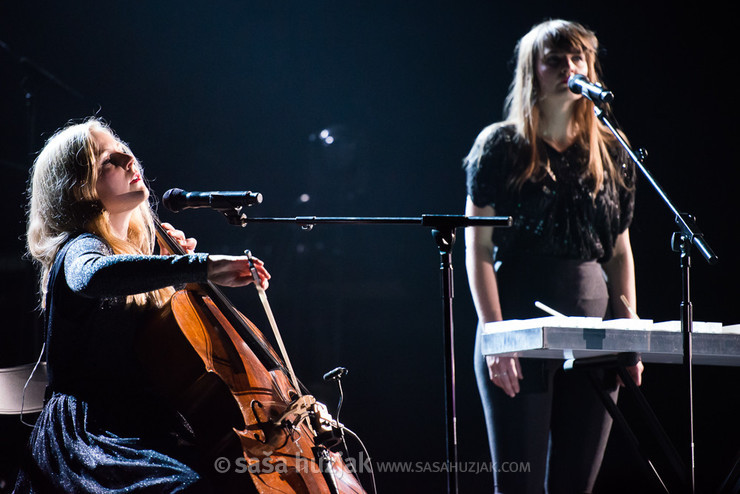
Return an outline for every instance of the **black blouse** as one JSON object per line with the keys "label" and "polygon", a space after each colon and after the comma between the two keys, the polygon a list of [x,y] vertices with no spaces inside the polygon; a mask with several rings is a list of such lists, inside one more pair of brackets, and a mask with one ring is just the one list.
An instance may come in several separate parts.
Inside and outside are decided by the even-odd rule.
{"label": "black blouse", "polygon": [[513,126],[492,125],[482,131],[464,162],[467,173],[467,191],[476,207],[492,206],[498,215],[513,216],[512,228],[494,228],[493,241],[497,248],[497,258],[519,255],[553,256],[567,259],[608,261],[613,253],[617,236],[628,228],[632,220],[634,207],[634,166],[625,152],[618,145],[609,150],[612,160],[617,164],[626,185],[622,187],[605,173],[604,182],[594,198],[592,179],[587,175],[588,153],[577,144],[560,153],[542,141],[538,143],[542,163],[549,163],[549,170],[539,179],[526,181],[520,190],[508,183],[511,176],[518,171],[530,154],[528,145],[517,135]]}
{"label": "black blouse", "polygon": [[53,391],[75,395],[86,400],[107,401],[110,392],[126,397],[128,402],[139,397],[146,399],[146,380],[136,352],[136,333],[151,315],[150,311],[125,306],[125,296],[189,282],[204,282],[207,278],[207,253],[178,256],[113,255],[108,245],[96,236],[85,234],[69,241],[60,253],[52,271],[47,307],[48,312],[47,343],[49,382]]}

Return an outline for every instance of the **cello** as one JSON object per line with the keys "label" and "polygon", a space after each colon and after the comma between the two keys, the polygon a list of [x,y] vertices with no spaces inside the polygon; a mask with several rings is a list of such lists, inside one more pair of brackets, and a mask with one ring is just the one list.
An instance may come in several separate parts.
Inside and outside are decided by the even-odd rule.
{"label": "cello", "polygon": [[[262,287],[255,282],[284,358],[280,357],[257,327],[234,307],[213,283],[191,284],[175,293],[139,338],[139,355],[155,386],[172,404],[183,418],[192,439],[206,461],[203,467],[217,474],[211,479],[221,492],[250,492],[252,487],[260,494],[292,493],[307,494],[365,494],[363,487],[339,454],[330,449],[339,442],[337,431],[342,426],[329,415],[325,406],[304,391],[292,369]],[[172,254],[186,254],[184,250],[155,219],[157,238]],[[252,264],[252,276],[257,282],[259,278]]]}

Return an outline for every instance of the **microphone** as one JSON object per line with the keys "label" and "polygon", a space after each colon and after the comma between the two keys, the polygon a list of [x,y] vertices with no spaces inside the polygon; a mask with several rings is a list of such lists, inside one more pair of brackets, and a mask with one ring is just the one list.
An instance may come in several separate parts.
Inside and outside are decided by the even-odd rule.
{"label": "microphone", "polygon": [[576,94],[582,94],[597,105],[601,103],[609,103],[614,100],[614,95],[612,92],[605,89],[599,84],[590,82],[586,76],[579,74],[575,74],[570,77],[568,81],[568,86],[571,91]]}
{"label": "microphone", "polygon": [[341,379],[343,377],[348,373],[348,369],[344,367],[338,367],[328,372],[323,375],[323,379],[326,381]]}
{"label": "microphone", "polygon": [[219,210],[224,210],[235,209],[261,203],[262,201],[262,196],[259,192],[243,191],[224,191],[202,192],[194,191],[188,192],[178,188],[174,188],[166,191],[162,198],[163,205],[172,212],[178,212],[185,209],[204,208],[209,208]]}

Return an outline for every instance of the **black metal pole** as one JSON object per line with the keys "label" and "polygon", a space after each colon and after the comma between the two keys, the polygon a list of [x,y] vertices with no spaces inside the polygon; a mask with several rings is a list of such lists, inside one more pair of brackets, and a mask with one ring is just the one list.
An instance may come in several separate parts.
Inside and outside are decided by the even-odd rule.
{"label": "black metal pole", "polygon": [[454,287],[452,255],[456,235],[453,227],[441,230],[433,229],[432,234],[438,246],[440,255],[440,272],[442,284],[444,345],[445,345],[445,397],[447,421],[446,425],[447,467],[447,493],[458,493],[458,456],[457,452],[456,401],[454,332],[453,313]]}
{"label": "black metal pole", "polygon": [[682,277],[681,326],[683,338],[683,365],[686,376],[686,384],[688,388],[689,408],[689,445],[687,453],[689,457],[688,468],[688,477],[690,481],[690,492],[695,493],[694,431],[693,422],[693,371],[692,367],[693,351],[692,345],[693,313],[690,298],[690,247],[695,246],[710,265],[718,263],[718,258],[706,241],[696,225],[694,218],[690,215],[680,212],[634,152],[619,132],[614,127],[606,116],[606,112],[595,103],[594,110],[597,117],[611,132],[670,210],[675,214],[675,219],[680,231],[674,234],[671,241],[672,249],[680,254]]}
{"label": "black metal pole", "polygon": [[689,439],[689,472],[690,492],[695,492],[695,451],[694,428],[693,381],[693,309],[690,294],[691,243],[688,238],[680,233],[676,233],[673,238],[674,250],[680,251],[680,262],[682,281],[681,322],[681,328],[683,339],[683,364],[687,386],[687,390],[689,425],[688,429]]}

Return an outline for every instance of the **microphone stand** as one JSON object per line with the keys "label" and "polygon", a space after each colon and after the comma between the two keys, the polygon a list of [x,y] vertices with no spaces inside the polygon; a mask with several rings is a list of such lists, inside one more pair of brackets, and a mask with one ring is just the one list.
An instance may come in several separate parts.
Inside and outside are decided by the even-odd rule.
{"label": "microphone stand", "polygon": [[625,140],[608,119],[600,101],[589,98],[594,104],[594,110],[597,117],[611,132],[667,206],[674,215],[679,230],[673,233],[671,241],[672,250],[680,254],[680,266],[682,277],[682,300],[680,306],[681,320],[681,328],[683,340],[683,363],[688,389],[689,437],[689,467],[688,477],[690,484],[690,492],[695,493],[695,468],[693,394],[692,345],[693,321],[693,311],[690,295],[690,279],[691,253],[692,247],[696,247],[709,264],[713,265],[718,262],[718,258],[712,250],[697,227],[695,219],[690,215],[679,211]]}
{"label": "microphone stand", "polygon": [[39,64],[27,57],[16,54],[6,43],[0,40],[0,50],[8,54],[23,75],[20,84],[24,100],[24,109],[26,121],[26,135],[28,151],[28,157],[32,157],[35,150],[37,108],[34,91],[34,83],[37,79],[48,81],[70,95],[77,99],[82,101],[86,100],[85,96],[73,88],[62,81],[49,71]]}
{"label": "microphone stand", "polygon": [[440,268],[442,284],[443,312],[443,324],[445,348],[445,388],[447,492],[451,494],[458,494],[458,466],[456,417],[453,306],[454,293],[453,278],[452,252],[458,227],[481,226],[510,227],[512,223],[512,217],[469,217],[461,215],[423,215],[419,217],[324,217],[306,216],[290,218],[249,218],[241,212],[241,208],[236,209],[219,209],[226,217],[229,223],[243,227],[250,223],[291,223],[299,225],[304,229],[310,230],[317,224],[377,224],[418,225],[431,228],[432,235],[440,253]]}

